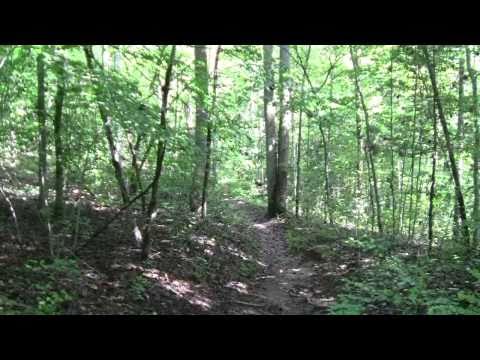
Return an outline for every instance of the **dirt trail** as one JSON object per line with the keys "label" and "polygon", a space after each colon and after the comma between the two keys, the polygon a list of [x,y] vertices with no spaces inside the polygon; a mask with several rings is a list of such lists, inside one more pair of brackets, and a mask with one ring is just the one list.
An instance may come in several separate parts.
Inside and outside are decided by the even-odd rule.
{"label": "dirt trail", "polygon": [[237,201],[232,205],[246,215],[261,247],[260,254],[260,261],[264,266],[263,274],[259,274],[256,284],[251,290],[251,298],[257,299],[250,305],[244,304],[245,308],[251,307],[241,312],[245,314],[284,314],[288,315],[313,314],[327,314],[327,307],[334,299],[327,294],[331,291],[323,273],[325,269],[321,264],[303,259],[302,257],[291,254],[288,249],[284,225],[281,220],[266,218],[264,209],[258,208],[241,201]]}

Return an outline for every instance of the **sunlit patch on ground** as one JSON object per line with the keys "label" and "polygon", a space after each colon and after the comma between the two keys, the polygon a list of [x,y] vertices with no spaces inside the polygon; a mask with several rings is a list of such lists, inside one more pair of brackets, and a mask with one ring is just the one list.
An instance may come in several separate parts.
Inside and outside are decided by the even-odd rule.
{"label": "sunlit patch on ground", "polygon": [[178,280],[170,277],[167,273],[161,273],[156,269],[147,269],[143,274],[145,277],[156,280],[158,285],[165,289],[170,291],[178,297],[187,301],[191,304],[198,306],[204,310],[210,309],[212,305],[212,301],[204,296],[200,294],[195,290],[195,286],[190,282],[182,280]]}
{"label": "sunlit patch on ground", "polygon": [[248,294],[248,286],[242,282],[232,281],[225,286],[228,288],[234,289],[235,290],[242,294]]}
{"label": "sunlit patch on ground", "polygon": [[216,242],[215,238],[210,238],[206,236],[200,236],[192,235],[191,238],[192,241],[203,246],[204,248],[204,253],[209,256],[213,256],[214,254],[213,248],[215,247],[216,243]]}
{"label": "sunlit patch on ground", "polygon": [[216,245],[216,240],[213,238],[209,238],[206,236],[200,236],[192,235],[191,238],[192,241],[202,245],[210,246],[212,247]]}

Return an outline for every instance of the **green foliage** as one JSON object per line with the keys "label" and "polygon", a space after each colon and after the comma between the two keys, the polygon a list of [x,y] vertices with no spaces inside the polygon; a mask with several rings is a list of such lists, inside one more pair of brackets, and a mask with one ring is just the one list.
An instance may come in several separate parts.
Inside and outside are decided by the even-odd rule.
{"label": "green foliage", "polygon": [[33,284],[36,294],[36,305],[30,310],[26,310],[45,315],[51,315],[60,313],[65,309],[65,305],[75,299],[75,295],[64,289],[59,288],[58,280],[62,278],[68,278],[74,283],[78,281],[80,275],[80,271],[76,261],[72,259],[55,259],[54,261],[36,260],[28,260],[24,266],[26,270],[39,280]]}
{"label": "green foliage", "polygon": [[[441,264],[434,260],[425,259],[414,263],[409,262],[395,256],[391,256],[369,268],[364,269],[351,279],[346,279],[338,302],[330,308],[331,313],[341,313],[351,308],[360,309],[362,313],[421,314],[480,314],[480,296],[477,291],[466,285],[465,281],[469,282],[477,271],[466,271],[464,266],[453,266],[448,263]],[[439,279],[434,276],[437,272],[448,278]],[[456,281],[458,285],[450,287],[446,284]],[[461,286],[464,290],[458,290]]]}
{"label": "green foliage", "polygon": [[258,268],[255,262],[251,261],[243,261],[240,263],[239,270],[239,274],[244,277],[247,278],[252,278],[257,274],[258,270]]}
{"label": "green foliage", "polygon": [[28,260],[24,265],[29,271],[46,274],[51,278],[53,278],[60,274],[65,274],[72,277],[79,276],[80,272],[76,260],[72,259],[54,259],[53,261],[41,260]]}
{"label": "green foliage", "polygon": [[151,285],[149,281],[144,277],[141,275],[137,275],[131,282],[130,286],[130,290],[135,299],[140,301],[146,299],[146,293],[148,289]]}
{"label": "green foliage", "polygon": [[49,290],[44,292],[37,298],[38,305],[37,306],[37,310],[39,314],[46,315],[52,315],[57,314],[61,312],[65,303],[74,299],[69,293],[64,290],[60,290],[59,292],[55,291],[51,291]]}
{"label": "green foliage", "polygon": [[344,300],[344,301],[337,303],[329,308],[329,313],[333,315],[362,315],[364,308],[362,305],[357,305],[359,304],[352,303],[347,300]]}

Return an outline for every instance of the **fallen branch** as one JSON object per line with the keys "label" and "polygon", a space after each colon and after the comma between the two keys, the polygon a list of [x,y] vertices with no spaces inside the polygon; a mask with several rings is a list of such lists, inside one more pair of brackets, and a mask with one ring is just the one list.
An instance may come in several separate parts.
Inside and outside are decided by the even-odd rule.
{"label": "fallen branch", "polygon": [[139,199],[141,197],[145,195],[151,188],[153,185],[153,183],[154,182],[150,183],[148,187],[131,200],[125,205],[119,209],[118,213],[111,219],[109,220],[102,226],[91,235],[88,239],[82,246],[77,249],[77,251],[82,249],[95,238],[108,229],[109,226],[116,220],[120,217],[120,215]]}

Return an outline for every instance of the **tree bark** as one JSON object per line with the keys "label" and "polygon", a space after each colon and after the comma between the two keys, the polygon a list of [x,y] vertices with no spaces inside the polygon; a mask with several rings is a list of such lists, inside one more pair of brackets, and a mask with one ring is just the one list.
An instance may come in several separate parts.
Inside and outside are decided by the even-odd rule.
{"label": "tree bark", "polygon": [[[104,101],[103,94],[100,83],[94,79],[92,79],[94,86],[99,110],[109,147],[112,162],[115,172],[115,176],[118,183],[124,205],[129,202],[129,196],[126,182],[124,174],[120,152],[115,143],[111,126],[112,120],[102,102]],[[94,63],[95,61],[92,46],[85,46],[83,47],[89,71],[91,76],[95,76],[95,67]]]}
{"label": "tree bark", "polygon": [[162,170],[166,148],[167,138],[167,120],[166,116],[168,107],[168,97],[176,51],[176,46],[173,44],[165,77],[164,84],[161,89],[162,93],[162,98],[160,118],[160,123],[161,135],[157,142],[156,166],[154,178],[152,182],[151,198],[148,206],[147,215],[147,223],[145,227],[145,233],[142,244],[142,260],[148,259],[151,249],[152,244],[150,232],[152,223],[156,217],[156,211],[159,182]]}
{"label": "tree bark", "polygon": [[373,145],[370,132],[369,117],[368,111],[364,99],[363,94],[360,87],[359,80],[359,69],[358,60],[352,46],[350,46],[350,54],[354,69],[354,75],[356,88],[359,96],[361,106],[363,110],[364,116],[366,133],[367,143],[367,157],[370,164],[370,169],[373,181],[374,194],[376,206],[377,224],[379,233],[382,234],[384,229],[383,228],[382,212],[381,208],[375,164],[373,156]]}
{"label": "tree bark", "polygon": [[[414,124],[413,125],[412,135],[411,152],[410,182],[409,197],[408,222],[408,239],[411,240],[412,228],[412,219],[413,197],[414,178],[415,170],[415,154],[416,138],[415,134],[417,122],[417,104],[418,90],[419,70],[418,65],[415,78],[415,84],[413,104],[414,109],[413,120]],[[421,128],[419,132],[422,132]],[[422,137],[420,134],[420,140]],[[403,219],[403,213],[402,216]]]}
{"label": "tree bark", "polygon": [[195,140],[194,167],[192,175],[192,185],[190,195],[190,211],[201,214],[201,196],[202,186],[206,161],[206,146],[208,115],[207,111],[206,98],[208,95],[208,73],[206,45],[195,45],[195,76],[196,94],[195,99],[196,107]]}
{"label": "tree bark", "polygon": [[277,212],[278,215],[285,214],[287,210],[288,171],[289,163],[289,135],[292,119],[292,114],[290,110],[291,91],[290,70],[290,54],[288,45],[281,45],[280,50],[279,90],[279,101],[280,105],[278,143],[278,161],[276,185],[276,190],[275,192]]}
{"label": "tree bark", "polygon": [[473,212],[472,216],[474,229],[473,234],[473,245],[476,249],[480,240],[480,194],[479,179],[480,157],[480,129],[478,121],[478,101],[477,78],[477,73],[473,68],[471,64],[470,48],[467,46],[466,50],[467,68],[472,85],[472,91],[473,103],[472,110],[473,114],[474,136],[475,137],[473,155],[473,177],[474,197]]}
{"label": "tree bark", "polygon": [[212,102],[207,123],[206,155],[206,158],[204,174],[202,190],[201,211],[202,218],[205,218],[207,214],[207,203],[208,187],[210,172],[211,164],[212,144],[213,132],[212,117],[215,111],[217,91],[218,75],[218,66],[220,54],[222,49],[220,44],[217,49],[214,62],[213,79],[213,93]]}
{"label": "tree bark", "polygon": [[435,58],[431,59],[428,50],[426,46],[422,46],[422,50],[425,57],[433,92],[434,99],[437,105],[438,113],[442,127],[449,157],[450,165],[455,186],[455,192],[459,211],[459,215],[461,220],[462,234],[464,242],[468,246],[470,237],[463,194],[456,161],[452,143],[451,141],[447,123],[443,110],[443,106],[441,102],[436,80],[435,65]]}
{"label": "tree bark", "polygon": [[391,148],[391,165],[390,186],[392,202],[392,234],[395,235],[396,233],[396,205],[395,174],[395,163],[393,145],[394,141],[393,108],[393,94],[394,90],[393,75],[393,51],[391,48],[390,53],[390,140],[392,145]]}
{"label": "tree bark", "polygon": [[432,116],[433,120],[433,131],[434,133],[433,138],[432,161],[431,183],[429,197],[428,227],[428,251],[429,255],[431,252],[433,241],[433,232],[434,214],[433,215],[434,208],[435,188],[436,176],[435,178],[436,172],[437,150],[437,137],[438,139],[437,130],[437,121],[436,114],[435,103],[433,103],[433,112]]}
{"label": "tree bark", "polygon": [[[459,58],[459,75],[458,84],[459,88],[458,103],[458,111],[457,128],[456,139],[458,150],[460,153],[463,147],[464,127],[464,71],[465,73],[464,64],[465,62],[463,58]],[[453,230],[454,238],[457,238],[459,234],[459,222],[458,205],[455,201],[454,210],[454,228]],[[459,175],[462,179],[462,173],[463,163],[462,159],[459,159]]]}
{"label": "tree bark", "polygon": [[277,164],[277,140],[276,135],[277,133],[275,119],[275,109],[273,103],[274,89],[274,85],[272,65],[273,45],[263,45],[263,51],[265,80],[264,87],[264,116],[265,124],[266,146],[267,187],[268,197],[268,215],[272,217],[276,216],[277,212],[275,197]]}
{"label": "tree bark", "polygon": [[[300,110],[298,128],[297,150],[296,167],[296,180],[295,203],[295,215],[298,219],[299,215],[300,204],[301,192],[301,156],[302,134],[302,125],[303,107],[304,95],[305,73],[302,78],[301,91],[301,104],[302,106]],[[311,45],[309,45],[307,50],[305,70],[307,73],[308,69],[308,65],[311,51]]]}
{"label": "tree bark", "polygon": [[64,213],[64,185],[65,181],[64,176],[64,170],[65,166],[64,161],[64,154],[62,138],[63,138],[63,106],[65,94],[65,59],[61,58],[58,63],[59,69],[57,92],[55,98],[55,111],[53,124],[54,128],[55,154],[56,159],[55,164],[55,193],[54,214],[54,218],[61,219]]}
{"label": "tree bark", "polygon": [[47,179],[47,129],[46,118],[45,95],[45,69],[44,56],[42,53],[37,56],[37,82],[38,86],[37,93],[37,114],[39,129],[39,145],[38,149],[39,159],[39,167],[38,172],[39,186],[38,209],[42,210],[47,207],[48,190]]}

